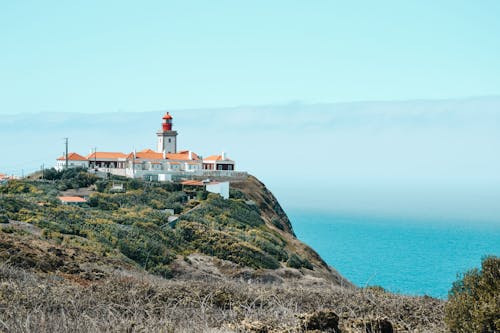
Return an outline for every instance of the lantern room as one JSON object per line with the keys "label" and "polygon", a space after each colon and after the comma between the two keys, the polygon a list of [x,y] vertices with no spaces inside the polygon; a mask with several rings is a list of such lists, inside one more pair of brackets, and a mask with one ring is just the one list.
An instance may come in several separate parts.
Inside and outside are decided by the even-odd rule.
{"label": "lantern room", "polygon": [[170,131],[172,130],[172,126],[173,122],[172,123],[173,118],[169,113],[168,111],[163,117],[162,126],[163,131]]}

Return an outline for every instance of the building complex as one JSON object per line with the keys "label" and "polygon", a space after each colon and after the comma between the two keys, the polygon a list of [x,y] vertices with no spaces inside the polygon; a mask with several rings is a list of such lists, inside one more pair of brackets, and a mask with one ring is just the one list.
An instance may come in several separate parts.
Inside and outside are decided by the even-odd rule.
{"label": "building complex", "polygon": [[73,152],[65,154],[56,160],[56,169],[83,167],[95,172],[100,172],[133,178],[141,178],[151,180],[171,180],[172,176],[179,175],[214,176],[234,176],[239,174],[235,169],[235,162],[229,158],[225,152],[204,158],[190,150],[177,151],[177,138],[178,132],[173,130],[173,118],[168,112],[163,116],[161,129],[157,133],[157,150],[147,149],[128,153],[95,151],[86,156]]}

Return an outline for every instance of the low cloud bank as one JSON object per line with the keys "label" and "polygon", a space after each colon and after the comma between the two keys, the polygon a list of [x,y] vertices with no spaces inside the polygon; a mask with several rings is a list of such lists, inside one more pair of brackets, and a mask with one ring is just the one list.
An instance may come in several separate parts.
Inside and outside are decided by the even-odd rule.
{"label": "low cloud bank", "polygon": [[[460,100],[392,102],[374,102],[331,104],[310,104],[292,103],[287,105],[198,110],[170,110],[174,117],[174,128],[179,131],[179,148],[188,148],[205,155],[225,151],[237,161],[239,169],[247,170],[262,179],[276,194],[287,209],[315,209],[335,212],[372,214],[431,219],[454,219],[495,222],[500,225],[500,160],[500,98],[491,97]],[[0,172],[18,174],[39,168],[41,164],[52,165],[54,158],[63,152],[63,137],[70,137],[70,150],[85,154],[95,147],[99,150],[122,151],[155,147],[155,132],[160,126],[161,112],[91,114],[51,113],[6,116],[0,119],[0,135],[3,156],[0,162]]]}

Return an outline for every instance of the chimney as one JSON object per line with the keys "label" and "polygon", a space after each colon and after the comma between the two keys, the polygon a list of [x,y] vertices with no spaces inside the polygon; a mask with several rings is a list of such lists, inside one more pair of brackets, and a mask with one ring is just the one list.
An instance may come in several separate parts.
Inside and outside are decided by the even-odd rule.
{"label": "chimney", "polygon": [[224,152],[222,152],[221,156],[222,160],[226,160],[226,153]]}
{"label": "chimney", "polygon": [[165,149],[164,151],[163,149],[163,159],[166,159],[167,158],[166,153]]}
{"label": "chimney", "polygon": [[189,150],[189,160],[193,160],[193,156],[192,151]]}

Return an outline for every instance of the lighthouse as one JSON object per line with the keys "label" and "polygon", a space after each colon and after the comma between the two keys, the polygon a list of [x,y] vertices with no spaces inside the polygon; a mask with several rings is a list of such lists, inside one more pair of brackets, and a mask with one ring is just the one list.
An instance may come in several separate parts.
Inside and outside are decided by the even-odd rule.
{"label": "lighthouse", "polygon": [[157,151],[161,153],[165,152],[166,153],[177,153],[177,132],[172,130],[173,122],[173,117],[167,112],[162,119],[162,126],[161,130],[157,134],[158,138],[158,142]]}

